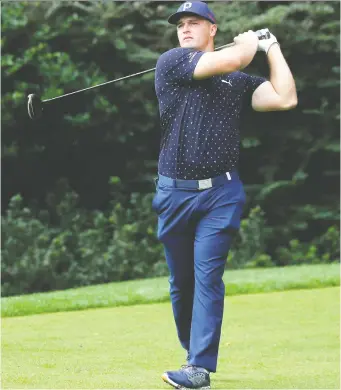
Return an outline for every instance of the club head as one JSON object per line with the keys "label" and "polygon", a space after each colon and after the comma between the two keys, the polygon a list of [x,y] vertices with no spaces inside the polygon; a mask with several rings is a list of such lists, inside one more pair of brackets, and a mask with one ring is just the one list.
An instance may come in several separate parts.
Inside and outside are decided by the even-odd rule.
{"label": "club head", "polygon": [[34,94],[29,94],[28,97],[27,107],[29,116],[31,120],[39,119],[42,115],[43,108],[41,99],[36,95]]}

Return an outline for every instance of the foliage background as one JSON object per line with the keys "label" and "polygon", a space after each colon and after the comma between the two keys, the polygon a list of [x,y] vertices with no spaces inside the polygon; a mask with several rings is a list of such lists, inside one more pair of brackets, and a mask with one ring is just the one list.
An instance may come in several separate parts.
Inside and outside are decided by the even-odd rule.
{"label": "foliage background", "polygon": [[[161,248],[155,237],[156,218],[150,209],[160,140],[158,110],[152,73],[44,105],[44,119],[34,122],[29,120],[26,109],[26,95],[36,93],[45,99],[154,67],[159,54],[177,45],[175,29],[165,21],[180,3],[174,2],[46,1],[5,2],[1,4],[1,56],[2,200],[2,292],[6,295],[167,274]],[[229,256],[227,267],[287,265],[303,262],[331,262],[339,259],[339,220],[340,6],[339,1],[319,2],[233,2],[209,2],[219,21],[216,46],[232,41],[239,32],[267,27],[274,31],[295,77],[299,100],[298,108],[288,112],[264,113],[247,112],[242,128],[243,139],[239,169],[248,197],[242,229]],[[246,72],[268,77],[268,68],[265,56],[259,53]]]}

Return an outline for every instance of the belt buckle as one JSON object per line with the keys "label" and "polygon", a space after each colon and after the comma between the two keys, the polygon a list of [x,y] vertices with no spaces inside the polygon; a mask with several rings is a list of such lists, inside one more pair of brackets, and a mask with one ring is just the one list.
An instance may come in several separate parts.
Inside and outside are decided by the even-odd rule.
{"label": "belt buckle", "polygon": [[198,180],[199,190],[202,190],[207,189],[212,187],[212,179],[204,179],[202,180]]}

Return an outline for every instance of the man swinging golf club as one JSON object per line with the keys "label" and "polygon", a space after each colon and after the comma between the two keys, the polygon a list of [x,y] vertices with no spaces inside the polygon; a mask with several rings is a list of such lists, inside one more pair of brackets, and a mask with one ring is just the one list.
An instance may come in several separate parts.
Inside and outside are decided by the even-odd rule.
{"label": "man swinging golf club", "polygon": [[[234,37],[235,46],[214,52],[214,39],[217,29],[215,16],[204,2],[186,2],[167,20],[176,26],[180,47],[168,51],[160,56],[156,66],[155,85],[159,105],[162,134],[158,168],[157,190],[153,202],[153,208],[158,215],[158,237],[164,246],[166,259],[170,273],[170,292],[175,322],[180,343],[187,352],[187,364],[178,370],[165,372],[161,378],[175,388],[210,389],[210,372],[216,372],[224,303],[224,284],[222,278],[233,232],[239,228],[245,194],[237,170],[239,151],[239,124],[243,106],[251,105],[257,111],[289,110],[297,105],[297,98],[294,80],[275,37],[272,33],[269,39],[259,40],[252,30]],[[240,71],[251,63],[258,49],[266,53],[270,69],[270,80],[245,74]]]}

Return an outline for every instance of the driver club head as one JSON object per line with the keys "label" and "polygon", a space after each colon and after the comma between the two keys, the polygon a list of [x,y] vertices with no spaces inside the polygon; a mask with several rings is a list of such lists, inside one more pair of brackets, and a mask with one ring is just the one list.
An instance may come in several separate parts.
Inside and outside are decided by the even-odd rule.
{"label": "driver club head", "polygon": [[35,94],[29,94],[28,97],[27,106],[29,118],[33,120],[38,119],[42,116],[43,107],[42,106],[42,102],[40,98]]}

